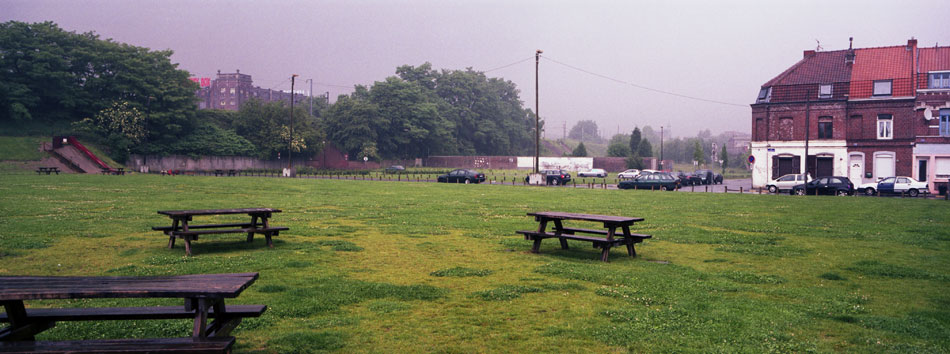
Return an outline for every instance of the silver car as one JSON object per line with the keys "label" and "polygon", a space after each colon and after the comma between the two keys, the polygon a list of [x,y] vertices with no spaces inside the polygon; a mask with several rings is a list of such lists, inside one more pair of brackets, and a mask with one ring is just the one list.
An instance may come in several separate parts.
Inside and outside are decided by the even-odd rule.
{"label": "silver car", "polygon": [[812,177],[801,174],[787,174],[768,182],[767,186],[769,193],[779,193],[792,190],[794,186],[811,182]]}

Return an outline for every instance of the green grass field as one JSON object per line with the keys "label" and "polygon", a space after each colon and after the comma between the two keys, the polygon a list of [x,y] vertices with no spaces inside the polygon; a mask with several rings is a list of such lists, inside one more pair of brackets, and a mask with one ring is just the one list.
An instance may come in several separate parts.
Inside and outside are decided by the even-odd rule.
{"label": "green grass field", "polygon": [[[950,201],[921,199],[816,197],[693,193],[313,179],[71,175],[49,176],[0,174],[0,275],[143,275],[236,272],[260,272],[260,279],[230,304],[266,304],[269,308],[262,318],[245,320],[233,334],[237,337],[236,352],[638,352],[950,352]],[[525,212],[549,210],[645,217],[633,230],[655,236],[637,247],[639,258],[629,258],[622,249],[613,250],[610,263],[599,262],[599,252],[587,243],[571,243],[571,250],[560,250],[555,240],[544,241],[540,254],[529,253],[530,245],[513,231],[537,227]],[[182,245],[166,249],[167,239],[148,227],[170,223],[156,210],[253,207],[283,208],[271,224],[292,228],[276,238],[274,249],[267,249],[261,237],[249,246],[242,235],[204,236],[194,244],[195,257],[185,257]],[[39,339],[189,336],[190,322],[175,321],[62,322]],[[178,300],[130,300],[29,301],[27,307],[180,305]],[[225,217],[200,221],[239,220]]]}

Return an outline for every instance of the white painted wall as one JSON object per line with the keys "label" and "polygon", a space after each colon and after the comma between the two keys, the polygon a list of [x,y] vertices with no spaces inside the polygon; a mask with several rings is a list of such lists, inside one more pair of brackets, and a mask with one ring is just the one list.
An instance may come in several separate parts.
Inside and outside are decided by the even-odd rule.
{"label": "white painted wall", "polygon": [[[788,154],[800,156],[802,165],[799,170],[805,171],[805,148],[804,141],[782,141],[778,142],[751,142],[751,154],[756,159],[752,167],[752,188],[765,187],[770,178],[772,166],[772,157],[777,155]],[[809,155],[831,155],[834,159],[833,173],[837,176],[848,176],[848,154],[845,140],[822,140],[820,141],[810,141],[808,151]],[[863,181],[851,181],[857,185]],[[767,151],[771,148],[775,151]]]}
{"label": "white painted wall", "polygon": [[[593,167],[593,157],[539,157],[539,169],[561,169],[571,171],[589,170]],[[534,156],[528,157],[518,157],[517,164],[517,168],[534,169]]]}

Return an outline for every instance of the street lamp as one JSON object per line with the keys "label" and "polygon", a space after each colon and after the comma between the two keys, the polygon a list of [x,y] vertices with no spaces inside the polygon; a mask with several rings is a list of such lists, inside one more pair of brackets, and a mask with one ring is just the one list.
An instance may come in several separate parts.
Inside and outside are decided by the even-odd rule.
{"label": "street lamp", "polygon": [[538,74],[539,62],[540,54],[544,52],[539,49],[536,52],[536,111],[535,109],[536,117],[536,146],[534,166],[534,173],[539,173],[539,169],[540,137],[539,110],[539,93]]}
{"label": "street lamp", "polygon": [[295,78],[299,75],[295,74],[292,74],[291,81],[291,94],[290,117],[290,126],[289,131],[290,139],[289,143],[288,160],[288,172],[292,178],[293,174],[294,176],[293,169],[292,151],[293,149],[293,128],[294,122],[293,118],[294,108],[294,101],[295,95],[294,90],[294,86]]}
{"label": "street lamp", "polygon": [[148,173],[147,158],[149,151],[147,148],[149,141],[149,135],[150,131],[148,125],[150,114],[150,101],[155,98],[152,96],[147,96],[146,109],[146,114],[144,124],[144,140],[145,152],[143,155],[143,165],[141,171],[143,173]]}

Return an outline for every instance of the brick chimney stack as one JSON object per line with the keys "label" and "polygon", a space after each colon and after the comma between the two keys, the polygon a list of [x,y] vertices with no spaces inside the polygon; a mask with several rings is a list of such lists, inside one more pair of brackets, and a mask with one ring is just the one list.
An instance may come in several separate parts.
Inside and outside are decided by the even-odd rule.
{"label": "brick chimney stack", "polygon": [[806,58],[814,56],[816,53],[816,51],[814,50],[804,50],[803,55],[804,58]]}
{"label": "brick chimney stack", "polygon": [[912,37],[912,38],[908,40],[907,45],[907,50],[915,50],[917,47],[917,39],[916,39]]}
{"label": "brick chimney stack", "polygon": [[850,66],[854,64],[855,58],[856,55],[854,50],[853,49],[853,37],[849,37],[849,47],[848,51],[845,56],[846,65]]}

